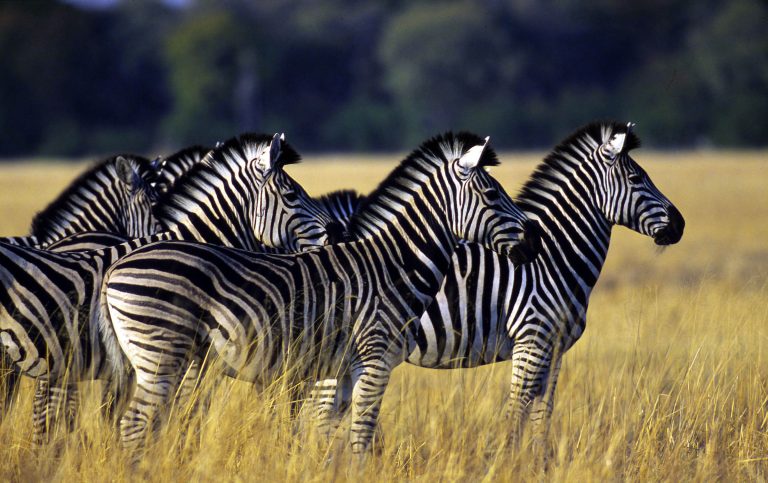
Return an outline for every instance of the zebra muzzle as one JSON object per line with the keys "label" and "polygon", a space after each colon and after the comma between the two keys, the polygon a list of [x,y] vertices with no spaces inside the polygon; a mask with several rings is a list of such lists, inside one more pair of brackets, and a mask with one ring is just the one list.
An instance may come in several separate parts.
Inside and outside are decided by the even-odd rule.
{"label": "zebra muzzle", "polygon": [[674,206],[670,206],[668,210],[668,216],[669,220],[666,226],[657,231],[653,238],[655,243],[662,246],[674,244],[680,241],[683,235],[685,226],[685,221],[682,215]]}
{"label": "zebra muzzle", "polygon": [[515,265],[520,265],[528,263],[535,259],[541,249],[541,230],[539,225],[536,221],[528,220],[523,224],[524,230],[520,242],[509,250],[509,257]]}

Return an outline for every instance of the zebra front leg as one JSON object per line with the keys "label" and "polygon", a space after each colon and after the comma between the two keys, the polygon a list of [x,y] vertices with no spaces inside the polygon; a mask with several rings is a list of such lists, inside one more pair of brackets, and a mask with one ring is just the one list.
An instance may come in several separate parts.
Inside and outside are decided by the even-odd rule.
{"label": "zebra front leg", "polygon": [[375,434],[378,423],[378,417],[384,393],[388,384],[394,366],[403,360],[401,352],[392,347],[393,342],[388,340],[380,340],[377,344],[390,350],[363,355],[357,364],[353,364],[351,372],[352,390],[350,409],[351,409],[350,441],[353,453],[362,456],[368,452]]}
{"label": "zebra front leg", "polygon": [[525,423],[528,418],[535,400],[543,396],[549,374],[551,362],[551,351],[549,347],[543,347],[537,342],[517,342],[513,350],[512,357],[512,375],[506,416],[511,422],[510,443],[515,448],[519,447]]}
{"label": "zebra front leg", "polygon": [[321,438],[326,441],[330,441],[337,432],[341,422],[349,408],[352,395],[352,380],[347,374],[337,379],[327,379],[316,382],[305,405],[302,417],[307,418],[316,425]]}
{"label": "zebra front leg", "polygon": [[36,389],[33,404],[33,433],[32,437],[34,445],[39,446],[49,442],[52,429],[57,428],[60,421],[64,422],[66,431],[70,432],[74,427],[77,415],[78,393],[77,383],[61,384],[51,384],[47,379],[37,379],[36,384]]}

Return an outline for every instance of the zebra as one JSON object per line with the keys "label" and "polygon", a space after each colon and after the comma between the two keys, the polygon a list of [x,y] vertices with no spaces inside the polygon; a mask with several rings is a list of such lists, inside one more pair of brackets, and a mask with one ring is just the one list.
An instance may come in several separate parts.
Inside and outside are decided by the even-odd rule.
{"label": "zebra", "polygon": [[[537,168],[516,199],[518,205],[528,217],[541,225],[541,252],[531,263],[516,267],[508,260],[475,243],[459,245],[451,260],[451,265],[435,299],[420,316],[415,331],[415,349],[405,358],[409,364],[436,369],[471,368],[502,361],[512,360],[512,375],[506,413],[512,428],[511,441],[518,443],[526,418],[534,424],[534,442],[539,446],[546,440],[562,356],[584,333],[589,299],[607,255],[613,225],[622,225],[650,237],[661,246],[677,243],[683,235],[685,221],[679,211],[656,187],[648,175],[628,153],[640,145],[631,123],[599,122],[583,126],[556,147]],[[316,383],[309,405],[326,432],[331,432],[349,406],[351,381],[347,378],[341,382],[337,395],[335,379]]]}
{"label": "zebra", "polygon": [[[157,193],[153,186],[157,173],[149,160],[139,156],[124,154],[110,157],[94,166],[82,174],[48,206],[34,217],[30,236],[0,238],[0,242],[27,247],[46,248],[53,251],[63,251],[93,249],[121,242],[127,237],[147,237],[160,229],[152,211],[152,205],[157,201]],[[17,376],[12,371],[5,376],[3,411],[7,412],[14,399],[18,386]],[[9,367],[9,360],[1,357],[4,367]],[[83,237],[81,231],[92,231],[96,232]]]}
{"label": "zebra", "polygon": [[[211,149],[196,145],[181,150],[165,158],[157,158],[149,164],[155,173],[150,182],[155,191],[153,207],[160,195],[168,192],[181,177],[185,173],[198,163],[202,161]],[[91,231],[74,233],[49,244],[45,248],[52,251],[83,251],[96,250],[126,242],[132,239],[151,235],[153,233],[139,233],[129,230],[112,233],[102,231],[106,229],[106,225],[98,231]],[[70,228],[67,232],[74,231]]]}
{"label": "zebra", "polygon": [[456,244],[462,239],[473,240],[523,263],[535,255],[536,241],[530,225],[498,183],[482,168],[497,164],[497,158],[485,140],[471,133],[446,134],[429,139],[411,154],[363,201],[350,225],[355,241],[327,246],[310,252],[288,255],[260,254],[186,242],[161,242],[138,249],[112,266],[103,280],[102,314],[107,314],[120,348],[109,358],[118,374],[129,364],[137,382],[120,423],[122,445],[138,455],[141,443],[158,420],[156,416],[181,386],[188,369],[197,364],[201,373],[210,369],[210,360],[221,361],[225,373],[264,386],[287,372],[302,381],[317,375],[348,371],[356,384],[353,399],[352,450],[360,455],[366,452],[390,373],[416,341],[411,320],[422,312],[437,290]]}
{"label": "zebra", "polygon": [[157,193],[153,186],[157,177],[155,166],[147,159],[139,156],[123,154],[110,157],[92,167],[77,178],[52,202],[32,219],[30,236],[0,238],[0,242],[36,248],[44,248],[74,234],[85,232],[101,232],[112,233],[133,238],[152,235],[160,229],[152,213],[152,206],[157,200]]}
{"label": "zebra", "polygon": [[67,392],[74,398],[78,380],[110,379],[105,349],[99,337],[99,298],[100,282],[107,268],[115,261],[139,246],[156,240],[181,238],[258,250],[271,251],[285,247],[290,250],[308,249],[320,246],[331,241],[325,227],[334,225],[328,216],[283,169],[286,164],[298,162],[299,156],[279,135],[271,136],[245,134],[232,139],[213,152],[206,162],[194,166],[161,200],[155,211],[159,220],[167,230],[155,235],[96,251],[56,253],[0,243],[0,336],[6,353],[13,360],[16,372],[39,379],[34,408],[34,439],[39,445],[46,436],[46,420]]}

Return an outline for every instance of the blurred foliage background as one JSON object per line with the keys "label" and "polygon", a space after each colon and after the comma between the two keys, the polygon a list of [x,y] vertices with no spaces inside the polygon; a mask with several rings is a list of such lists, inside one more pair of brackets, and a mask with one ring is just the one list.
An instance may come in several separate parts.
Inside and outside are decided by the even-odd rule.
{"label": "blurred foliage background", "polygon": [[547,147],[583,123],[596,118],[615,118],[635,121],[646,145],[661,147],[768,146],[768,8],[763,0],[650,0],[630,3],[605,0],[490,0],[476,1],[396,0],[176,0],[158,1],[138,0],[0,1],[0,156],[77,155],[123,151],[149,152],[196,143],[210,144],[243,131],[285,132],[299,149],[321,151],[373,151],[410,149],[428,136],[445,129],[468,129],[493,136],[496,147],[520,149]]}

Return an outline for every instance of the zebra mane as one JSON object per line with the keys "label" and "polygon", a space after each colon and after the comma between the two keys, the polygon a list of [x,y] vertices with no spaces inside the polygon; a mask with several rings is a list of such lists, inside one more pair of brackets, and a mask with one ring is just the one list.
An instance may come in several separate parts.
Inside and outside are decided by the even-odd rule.
{"label": "zebra mane", "polygon": [[161,158],[161,162],[159,166],[154,165],[157,172],[157,183],[160,190],[167,191],[173,185],[188,171],[197,164],[202,161],[211,150],[209,147],[195,145],[183,149],[165,158]]}
{"label": "zebra mane", "polygon": [[[377,204],[386,204],[388,199],[393,200],[392,192],[397,190],[401,186],[411,187],[416,181],[413,175],[414,168],[420,171],[433,171],[440,166],[461,156],[471,147],[484,144],[485,140],[476,134],[462,131],[458,133],[449,132],[435,136],[426,141],[413,151],[368,195],[362,200],[350,222],[348,230],[350,234],[359,234],[363,227],[373,221],[377,216],[371,208]],[[478,168],[494,166],[499,164],[498,157],[492,148],[486,147],[478,164]]]}
{"label": "zebra mane", "polygon": [[552,178],[553,172],[560,172],[563,164],[573,164],[567,158],[580,160],[584,157],[580,148],[586,143],[596,147],[608,141],[614,133],[627,133],[622,153],[626,153],[640,146],[640,140],[634,131],[627,132],[627,125],[616,121],[596,121],[579,128],[556,146],[536,168],[515,198],[516,202],[523,204],[535,194],[538,189],[547,185]]}
{"label": "zebra mane", "polygon": [[346,205],[354,207],[355,212],[359,208],[361,204],[366,198],[366,196],[361,194],[355,190],[349,189],[341,189],[321,195],[317,200],[321,205],[326,206],[346,204]]}
{"label": "zebra mane", "polygon": [[203,159],[211,150],[209,147],[199,145],[195,145],[183,149],[169,156],[163,160],[163,165],[161,170],[164,170],[172,166],[190,167],[195,165],[199,161]]}
{"label": "zebra mane", "polygon": [[45,238],[49,233],[54,232],[66,213],[73,211],[79,212],[82,208],[82,200],[76,202],[79,193],[84,190],[88,190],[90,186],[99,184],[103,178],[117,180],[117,174],[115,168],[117,157],[122,157],[137,164],[142,179],[148,183],[156,181],[157,175],[149,160],[141,156],[130,154],[122,154],[113,156],[96,163],[70,183],[68,187],[45,208],[36,214],[31,223],[30,233],[40,238]]}
{"label": "zebra mane", "polygon": [[354,190],[342,189],[325,194],[315,199],[320,206],[325,209],[332,219],[342,224],[346,228],[354,217],[359,211],[366,197]]}
{"label": "zebra mane", "polygon": [[[215,178],[222,178],[224,171],[228,174],[240,172],[245,168],[250,160],[249,154],[261,145],[270,145],[273,135],[246,133],[230,139],[207,153],[202,160],[194,165],[180,177],[166,192],[162,194],[156,206],[155,213],[158,219],[165,220],[172,218],[172,214],[178,206],[188,204],[188,201],[196,199],[194,192],[198,190],[197,180]],[[280,156],[275,166],[279,168],[289,164],[295,164],[300,162],[300,156],[288,143],[283,142]]]}

